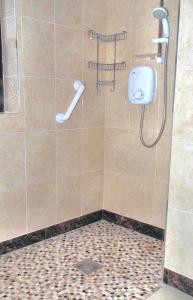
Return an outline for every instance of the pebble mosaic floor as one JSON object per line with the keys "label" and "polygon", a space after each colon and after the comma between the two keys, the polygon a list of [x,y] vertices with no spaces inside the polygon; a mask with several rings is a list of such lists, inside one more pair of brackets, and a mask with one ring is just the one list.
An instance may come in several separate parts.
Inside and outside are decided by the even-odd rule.
{"label": "pebble mosaic floor", "polygon": [[[129,299],[141,300],[145,299],[160,287],[162,275],[163,255],[163,242],[125,228],[110,223],[102,220],[98,222],[38,243],[10,253],[0,256],[0,299],[19,300],[55,300],[59,299],[78,300],[131,300]],[[90,259],[102,265],[103,267],[88,275],[86,275],[77,269],[75,265],[86,259]]]}

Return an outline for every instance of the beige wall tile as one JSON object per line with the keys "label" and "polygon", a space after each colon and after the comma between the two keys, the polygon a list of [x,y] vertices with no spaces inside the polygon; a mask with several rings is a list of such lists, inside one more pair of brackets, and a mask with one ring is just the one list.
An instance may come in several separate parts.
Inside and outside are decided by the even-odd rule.
{"label": "beige wall tile", "polygon": [[192,181],[193,176],[192,172],[192,162],[193,144],[181,144],[173,143],[172,148],[172,161],[171,165],[170,186],[170,198],[169,205],[176,208],[193,212],[192,189],[193,186]]}
{"label": "beige wall tile", "polygon": [[54,180],[56,171],[56,139],[54,133],[46,132],[32,132],[27,134],[26,139],[26,156],[27,180],[28,184],[43,181]]}
{"label": "beige wall tile", "polygon": [[132,31],[133,29],[134,24],[133,15],[134,1],[132,0],[123,0],[119,1],[115,0],[107,0],[107,21],[108,19],[107,26],[107,32],[109,33],[113,33],[120,32],[124,30],[128,31]]}
{"label": "beige wall tile", "polygon": [[185,210],[188,212],[193,212],[193,197],[192,199],[193,191],[193,180],[187,180],[187,182],[181,182],[181,180],[180,175],[178,178],[178,174],[175,174],[174,171],[172,171],[170,181],[170,190],[169,194],[170,200],[170,205],[171,207],[183,210]]}
{"label": "beige wall tile", "polygon": [[82,10],[83,0],[55,0],[55,22],[63,25],[69,27],[74,27],[78,29],[80,29],[82,26]]}
{"label": "beige wall tile", "polygon": [[[153,102],[145,108],[144,121],[143,129],[144,131],[149,130],[154,131],[152,130],[157,130],[159,122],[158,117],[158,101],[154,101],[156,102]],[[140,126],[141,112],[141,107],[137,105],[134,105],[130,103],[127,105],[129,105],[130,123],[129,127],[133,130],[139,130]]]}
{"label": "beige wall tile", "polygon": [[[186,131],[186,130],[190,133],[193,128],[193,112],[191,108],[192,104],[190,103],[189,105],[189,109],[185,108],[183,105],[179,105],[179,106],[175,108],[175,114],[179,117],[175,117],[174,122],[174,128],[175,140],[179,142],[193,142],[192,137],[192,135],[191,134],[188,138],[187,133],[186,135],[187,139],[184,139],[183,135]],[[186,98],[188,103],[189,103],[189,94]]]}
{"label": "beige wall tile", "polygon": [[26,16],[41,20],[43,21],[52,22],[54,21],[54,1],[52,0],[22,0],[22,13],[25,17]]}
{"label": "beige wall tile", "polygon": [[68,176],[76,175],[81,173],[82,163],[82,141],[81,130],[77,129],[78,130],[64,130],[57,133],[57,173],[58,178],[62,178]]}
{"label": "beige wall tile", "polygon": [[[132,67],[133,55],[133,41],[134,37],[132,32],[127,32],[127,36],[125,40],[121,40],[116,43],[116,61],[119,62],[126,62],[126,66],[125,69],[116,71],[116,90],[115,88],[116,93],[120,92],[120,96],[125,94],[125,88],[128,84],[128,74],[129,74]],[[114,60],[114,43],[107,43],[105,44],[106,50],[106,62],[111,64]],[[113,79],[113,73],[111,72],[106,72],[106,79],[111,80]],[[122,87],[122,91],[120,90]]]}
{"label": "beige wall tile", "polygon": [[[70,104],[76,92],[73,87],[74,81],[70,80],[68,80],[56,79],[55,83],[56,93],[56,113],[63,112],[65,112]],[[69,120],[68,120],[62,124],[60,124],[56,123],[56,128],[58,129],[81,128],[82,126],[82,105],[84,94],[83,94],[80,99],[75,108]],[[87,90],[87,86],[86,84],[86,88]]]}
{"label": "beige wall tile", "polygon": [[83,25],[84,29],[89,30],[93,30],[98,31],[102,33],[105,33],[106,29],[106,1],[102,0],[83,0],[84,6]]}
{"label": "beige wall tile", "polygon": [[124,173],[117,173],[110,171],[106,170],[104,176],[104,198],[103,205],[104,209],[120,214],[124,216],[128,216],[128,213],[126,208],[125,205],[128,201],[128,175]]}
{"label": "beige wall tile", "polygon": [[123,172],[127,173],[130,168],[129,159],[129,145],[130,147],[129,141],[130,137],[129,136],[130,134],[128,130],[116,129],[111,128],[113,129],[108,128],[110,129],[105,129],[105,169],[107,170],[111,170],[115,172]]}
{"label": "beige wall tile", "polygon": [[178,0],[165,0],[164,3],[164,7],[168,10],[169,14],[168,13],[169,21],[178,21],[179,7],[180,1]]}
{"label": "beige wall tile", "polygon": [[96,83],[88,83],[90,82],[86,83],[86,87],[85,92],[83,98],[83,122],[82,126],[85,128],[94,127],[104,127],[105,115],[105,93],[104,89],[102,90],[97,91],[96,87]]}
{"label": "beige wall tile", "polygon": [[170,167],[171,151],[171,135],[163,134],[163,135],[156,147],[156,177],[158,180],[167,181],[169,180],[169,176],[170,170],[169,165]]}
{"label": "beige wall tile", "polygon": [[64,177],[58,176],[57,187],[58,187],[57,198],[57,221],[58,223],[66,221],[80,216],[81,214],[81,198],[82,194],[81,187],[82,179],[81,175],[74,175],[70,177]]}
{"label": "beige wall tile", "polygon": [[166,246],[165,267],[177,273],[179,273],[186,277],[193,278],[193,262],[192,258],[193,238],[193,229],[192,231],[193,223],[193,218],[191,213],[186,213],[175,209],[169,208],[168,213],[167,225]]}
{"label": "beige wall tile", "polygon": [[0,133],[7,133],[22,132],[24,129],[24,117],[22,113],[18,114],[0,114]]}
{"label": "beige wall tile", "polygon": [[154,204],[153,222],[154,226],[165,229],[166,225],[167,206],[168,198],[168,182],[156,181],[154,183]]}
{"label": "beige wall tile", "polygon": [[82,79],[83,65],[83,32],[79,30],[76,30],[65,28],[57,24],[55,28],[55,32],[56,60],[56,77],[64,79]]}
{"label": "beige wall tile", "polygon": [[[155,147],[151,148],[145,148],[142,144],[140,140],[139,135],[137,132],[132,131],[129,135],[128,157],[128,159],[129,171],[134,174],[139,176],[142,175],[149,178],[154,179],[155,177],[155,165],[156,153],[156,149]],[[144,136],[145,140],[149,143],[149,141],[153,141],[154,137],[154,134],[150,132],[144,132]]]}
{"label": "beige wall tile", "polygon": [[92,173],[83,174],[83,182],[82,201],[81,210],[83,215],[99,210],[101,210],[103,206],[103,172],[90,172]]}
{"label": "beige wall tile", "polygon": [[[184,27],[185,31],[186,29],[187,35],[189,32],[190,26],[192,26],[192,13],[193,5],[192,0],[183,0],[180,7],[180,31],[182,31]],[[181,42],[180,44],[181,48],[183,45]]]}
{"label": "beige wall tile", "polygon": [[[139,1],[134,1],[133,15],[134,17],[134,27],[135,29],[144,28],[144,27],[157,25],[158,27],[158,21],[152,16],[153,9],[160,6],[160,1],[158,0],[146,0],[144,4],[144,1],[142,0],[137,0]],[[143,14],[142,11],[142,7],[143,9]],[[165,7],[165,4],[164,5]]]}
{"label": "beige wall tile", "polygon": [[127,212],[127,216],[133,219],[149,224],[153,224],[153,194],[154,184],[153,180],[143,176],[143,174],[137,176],[131,173],[129,173],[128,184],[128,188],[127,201],[122,208],[123,211]]}
{"label": "beige wall tile", "polygon": [[14,188],[23,188],[25,184],[25,168],[24,145],[24,137],[22,133],[19,133],[15,134],[1,135],[0,152],[0,192],[4,192]]}
{"label": "beige wall tile", "polygon": [[28,231],[30,232],[44,228],[52,225],[56,223],[56,184],[55,180],[50,180],[52,181],[48,181],[32,184],[27,186],[27,213]]}
{"label": "beige wall tile", "polygon": [[153,181],[145,177],[135,175],[131,173],[127,174],[123,173],[117,173],[110,171],[105,171],[104,188],[104,200],[103,204],[105,209],[109,210],[124,216],[143,222],[150,224],[153,224]]}
{"label": "beige wall tile", "polygon": [[25,95],[25,108],[26,130],[49,130],[55,128],[55,110],[54,87],[54,81],[55,80],[51,79],[26,78],[25,79],[24,83]]}
{"label": "beige wall tile", "polygon": [[188,185],[189,181],[192,180],[193,176],[193,170],[192,166],[193,156],[193,144],[181,144],[173,143],[172,146],[172,154],[171,173],[171,178],[179,180],[178,183],[180,182],[182,184]]}
{"label": "beige wall tile", "polygon": [[24,75],[31,76],[53,77],[54,75],[54,25],[42,22],[38,22],[27,18],[23,18],[22,22],[23,40],[23,53]]}
{"label": "beige wall tile", "polygon": [[[172,97],[173,97],[174,86],[174,82],[176,74],[176,63],[177,51],[178,33],[178,22],[176,21],[174,22],[169,22],[170,30],[170,40],[168,58],[169,63],[168,66],[168,78],[170,78],[170,80],[168,82],[168,92],[169,98]],[[172,96],[170,96],[170,91],[172,94]],[[171,102],[173,100],[172,98]],[[169,86],[171,85],[172,87]]]}
{"label": "beige wall tile", "polygon": [[[193,134],[192,109],[193,109],[191,100],[193,96],[193,92],[191,87],[192,85],[192,71],[190,70],[179,70],[178,74],[179,74],[176,81],[175,104],[174,109],[174,113],[173,136],[173,140],[176,142],[188,143],[192,143],[193,141]],[[186,78],[186,80],[183,79]]]}
{"label": "beige wall tile", "polygon": [[133,53],[136,54],[140,54],[157,53],[157,45],[153,43],[152,44],[152,39],[158,37],[158,25],[154,25],[154,26],[147,27],[137,30],[134,31],[134,35],[135,37],[133,41]]}
{"label": "beige wall tile", "polygon": [[129,127],[129,121],[130,121],[129,117],[130,107],[128,103],[127,84],[117,82],[116,84],[116,88],[115,92],[107,91],[106,94],[105,115],[105,125],[108,129],[110,127],[117,128],[128,129]]}
{"label": "beige wall tile", "polygon": [[[187,111],[188,111],[189,108],[192,109],[192,103],[191,98],[193,94],[193,92],[191,89],[192,71],[190,70],[186,70],[185,68],[181,69],[180,66],[179,66],[177,70],[179,70],[178,75],[176,79],[176,84],[177,84],[175,92],[175,101],[174,110],[179,109],[180,107]],[[185,125],[186,127],[190,127],[189,124]],[[175,116],[174,120],[177,120],[177,116]],[[183,96],[185,97],[181,97],[181,94],[185,95]],[[186,78],[186,80],[183,79]]]}
{"label": "beige wall tile", "polygon": [[[164,132],[164,134],[171,135],[172,131],[173,112],[174,96],[174,89],[175,77],[168,75],[168,83],[167,102],[167,115],[165,127]],[[160,129],[162,125],[163,120],[164,106],[164,92],[163,87],[164,81],[161,81],[160,88],[161,86],[162,90],[159,94],[158,97],[158,129]]]}
{"label": "beige wall tile", "polygon": [[188,15],[187,18],[185,22],[186,26],[180,24],[179,40],[182,41],[179,43],[178,52],[178,60],[179,68],[183,67],[182,68],[184,69],[191,70],[193,65],[193,63],[191,59],[191,53],[190,49],[192,49],[193,47],[193,43],[192,39],[189,38],[189,33],[192,32],[193,26],[189,21],[188,23]]}
{"label": "beige wall tile", "polygon": [[89,129],[83,129],[83,172],[94,171],[103,170],[104,158],[104,130],[101,128],[93,128]]}
{"label": "beige wall tile", "polygon": [[26,204],[25,191],[23,187],[17,189],[9,188],[9,190],[4,191],[0,192],[0,200],[1,198],[0,205],[0,241],[3,241],[22,235],[26,233]]}

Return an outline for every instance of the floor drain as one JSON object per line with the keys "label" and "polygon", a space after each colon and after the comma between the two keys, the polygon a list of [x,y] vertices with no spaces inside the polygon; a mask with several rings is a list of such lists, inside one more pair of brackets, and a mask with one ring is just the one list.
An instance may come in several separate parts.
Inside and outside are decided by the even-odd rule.
{"label": "floor drain", "polygon": [[102,265],[96,262],[91,259],[86,259],[82,261],[76,264],[75,263],[75,267],[85,274],[88,275],[102,268]]}

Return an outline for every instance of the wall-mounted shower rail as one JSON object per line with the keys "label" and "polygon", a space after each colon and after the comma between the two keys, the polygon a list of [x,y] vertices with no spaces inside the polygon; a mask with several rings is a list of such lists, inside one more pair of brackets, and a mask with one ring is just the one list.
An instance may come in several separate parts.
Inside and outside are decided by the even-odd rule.
{"label": "wall-mounted shower rail", "polygon": [[141,59],[145,58],[148,58],[152,60],[155,60],[155,58],[157,55],[157,53],[146,53],[144,54],[134,54],[133,57],[136,58],[143,58]]}
{"label": "wall-mounted shower rail", "polygon": [[125,31],[122,32],[109,35],[106,35],[98,33],[92,30],[89,30],[88,35],[89,33],[89,39],[94,39],[104,42],[112,42],[116,40],[117,41],[121,40],[125,40],[127,37],[127,32]]}
{"label": "wall-mounted shower rail", "polygon": [[90,61],[88,63],[88,67],[91,69],[95,69],[95,71],[98,67],[98,70],[103,71],[113,71],[114,69],[117,70],[122,70],[126,69],[126,62],[117,63],[113,64],[115,63],[108,64],[98,63],[98,64],[94,62]]}

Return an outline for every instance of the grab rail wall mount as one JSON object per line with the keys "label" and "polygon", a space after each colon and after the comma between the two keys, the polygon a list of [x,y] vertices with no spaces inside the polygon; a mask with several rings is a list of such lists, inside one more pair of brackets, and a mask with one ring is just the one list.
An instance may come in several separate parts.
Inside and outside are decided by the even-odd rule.
{"label": "grab rail wall mount", "polygon": [[61,124],[68,120],[71,116],[74,110],[82,95],[85,89],[85,87],[83,83],[80,81],[78,80],[74,82],[73,86],[76,93],[67,109],[65,113],[58,113],[56,116],[56,122],[60,124]]}

